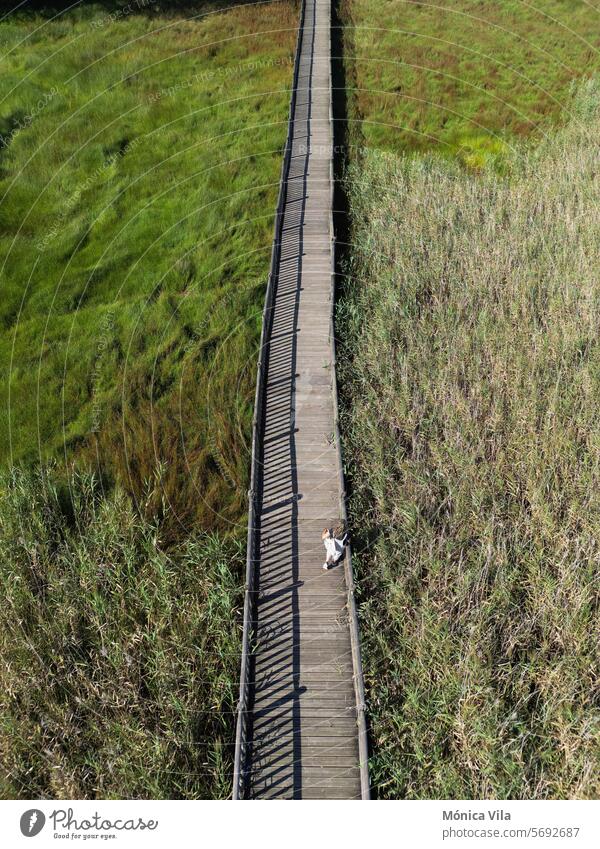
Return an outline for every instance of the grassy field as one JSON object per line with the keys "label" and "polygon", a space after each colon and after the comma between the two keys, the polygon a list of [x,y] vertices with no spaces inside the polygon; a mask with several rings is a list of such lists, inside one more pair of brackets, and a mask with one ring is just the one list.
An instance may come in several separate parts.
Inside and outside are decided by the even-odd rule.
{"label": "grassy field", "polygon": [[118,4],[85,4],[55,19],[17,13],[0,23],[0,35],[7,55],[0,90],[0,198],[0,264],[3,296],[0,308],[0,350],[1,374],[0,461],[44,460],[53,455],[97,464],[99,474],[118,480],[140,500],[146,481],[162,464],[163,492],[183,525],[229,528],[243,513],[256,352],[287,113],[297,11],[289,2],[233,8],[224,13],[182,18],[155,13],[118,16]]}
{"label": "grassy field", "polygon": [[476,0],[441,0],[432,4],[407,0],[341,0],[346,40],[346,60],[351,68],[350,82],[354,92],[351,118],[363,144],[393,151],[423,152],[434,149],[445,156],[458,157],[475,169],[501,157],[518,137],[543,135],[555,119],[568,111],[570,83],[582,74],[600,67],[600,29],[597,10],[584,0],[544,0],[533,4],[512,0],[486,4]]}
{"label": "grassy field", "polygon": [[510,177],[499,177],[492,168],[470,175],[461,164],[438,157],[397,157],[371,150],[349,173],[353,240],[348,278],[338,314],[341,357],[343,436],[352,485],[351,514],[356,540],[361,626],[372,743],[371,777],[378,796],[390,798],[597,798],[600,792],[599,596],[600,487],[598,397],[600,390],[600,352],[598,347],[600,243],[597,133],[600,129],[600,85],[588,82],[572,105],[573,122],[511,163]]}
{"label": "grassy field", "polygon": [[63,13],[67,3],[33,3],[0,21],[3,70],[0,86],[0,397],[0,513],[1,585],[6,602],[0,620],[0,796],[5,797],[221,798],[230,792],[234,714],[239,660],[248,456],[257,351],[288,107],[297,20],[296,4],[285,2],[249,5],[206,3],[83,3]]}
{"label": "grassy field", "polygon": [[0,575],[3,603],[0,615],[0,797],[5,798],[185,798],[225,797],[230,793],[233,733],[239,663],[239,610],[242,598],[237,569],[244,545],[209,533],[190,533],[180,545],[166,549],[161,538],[162,524],[143,520],[119,488],[107,497],[90,474],[73,475],[68,490],[51,470],[44,473],[5,472],[0,479],[0,552],[3,564]]}
{"label": "grassy field", "polygon": [[346,74],[350,86],[346,185],[350,234],[337,317],[340,358],[342,432],[349,480],[371,737],[373,793],[382,798],[588,798],[600,795],[600,738],[598,578],[599,555],[598,448],[600,437],[596,408],[600,377],[597,337],[600,259],[596,210],[600,87],[575,79],[599,69],[600,16],[585,2],[418,3],[341,0]]}

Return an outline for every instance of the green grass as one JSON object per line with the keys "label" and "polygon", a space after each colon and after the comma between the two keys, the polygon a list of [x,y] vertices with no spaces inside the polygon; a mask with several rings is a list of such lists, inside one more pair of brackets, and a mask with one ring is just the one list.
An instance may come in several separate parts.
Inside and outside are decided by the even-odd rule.
{"label": "green grass", "polygon": [[242,602],[238,568],[243,546],[207,533],[190,534],[183,543],[166,551],[162,537],[163,524],[143,521],[120,489],[106,496],[92,475],[74,474],[66,488],[52,468],[43,473],[4,472],[0,480],[0,584],[3,600],[0,623],[0,796],[4,798],[224,798],[230,793],[240,634],[239,608]]}
{"label": "green grass", "polygon": [[584,0],[540,0],[534,4],[511,0],[487,4],[478,0],[441,0],[431,3],[397,0],[342,0],[346,46],[346,60],[351,70],[351,82],[354,93],[351,118],[365,145],[394,151],[419,152],[435,150],[444,155],[460,158],[474,169],[499,160],[517,136],[543,137],[551,125],[568,110],[571,81],[600,68],[600,28],[597,9]]}
{"label": "green grass", "polygon": [[0,198],[0,277],[3,295],[0,307],[0,463],[44,461],[51,457],[95,465],[100,475],[118,481],[139,500],[149,477],[162,465],[163,495],[170,503],[174,536],[183,527],[231,529],[244,513],[256,357],[289,98],[296,19],[295,6],[286,2],[238,7],[214,15],[212,5],[200,4],[184,18],[162,12],[116,16],[118,4],[83,4],[55,19],[32,13],[16,13],[0,23],[0,38],[8,51],[0,86]]}
{"label": "green grass", "polygon": [[0,540],[3,611],[0,615],[0,795],[4,798],[222,798],[230,794],[239,661],[248,461],[256,363],[283,146],[285,140],[297,19],[296,4],[281,2],[218,9],[217,3],[155,3],[128,15],[122,2],[84,3],[58,15],[66,4],[32,3],[0,22],[3,66],[0,91]]}
{"label": "green grass", "polygon": [[371,150],[347,174],[353,231],[348,276],[338,312],[342,431],[352,493],[350,512],[353,527],[372,753],[370,768],[374,792],[382,798],[597,798],[600,793],[600,703],[598,697],[598,540],[600,536],[599,398],[600,244],[597,134],[600,130],[600,85],[588,81],[569,108],[573,120],[535,148],[521,147],[508,163],[505,177],[488,168],[476,175],[438,156],[400,157]]}

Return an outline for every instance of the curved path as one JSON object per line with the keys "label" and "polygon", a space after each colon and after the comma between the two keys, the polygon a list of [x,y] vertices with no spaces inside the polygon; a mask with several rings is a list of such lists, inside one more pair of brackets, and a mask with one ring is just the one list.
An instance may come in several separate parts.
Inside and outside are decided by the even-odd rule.
{"label": "curved path", "polygon": [[332,324],[333,279],[331,67],[330,34],[330,0],[304,0],[299,34],[289,128],[263,327],[256,404],[249,531],[247,591],[233,798],[368,798],[362,680],[349,550],[340,565],[325,573],[321,530],[338,523],[345,513],[337,421]]}

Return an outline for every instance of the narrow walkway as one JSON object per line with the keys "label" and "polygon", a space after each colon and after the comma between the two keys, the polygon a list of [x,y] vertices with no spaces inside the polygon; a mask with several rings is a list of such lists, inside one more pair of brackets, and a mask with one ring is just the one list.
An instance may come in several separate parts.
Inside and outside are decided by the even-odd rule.
{"label": "narrow walkway", "polygon": [[256,412],[262,413],[257,450],[255,535],[252,613],[252,632],[247,671],[248,693],[244,708],[239,795],[252,798],[362,798],[355,682],[356,667],[349,624],[347,564],[342,563],[325,573],[321,530],[338,523],[341,515],[339,457],[336,441],[331,329],[333,286],[331,69],[330,64],[330,0],[305,0],[303,29],[300,37],[297,90],[290,132],[291,154],[284,178],[285,194],[274,279],[274,296],[262,352],[265,362],[264,391]]}

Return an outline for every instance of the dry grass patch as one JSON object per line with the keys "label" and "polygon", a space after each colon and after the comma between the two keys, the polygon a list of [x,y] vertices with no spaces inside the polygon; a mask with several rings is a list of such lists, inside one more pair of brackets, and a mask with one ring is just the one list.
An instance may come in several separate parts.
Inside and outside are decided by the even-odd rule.
{"label": "dry grass patch", "polygon": [[397,798],[594,798],[600,793],[600,734],[598,569],[600,562],[600,421],[596,412],[600,388],[600,243],[597,133],[600,129],[600,88],[589,82],[573,107],[577,119],[538,149],[512,161],[509,177],[467,175],[459,165],[433,158],[407,159],[372,154],[350,172],[354,254],[338,316],[338,333],[342,340],[343,433],[353,490],[351,514],[360,542],[357,564],[373,752],[371,775],[379,796]]}

